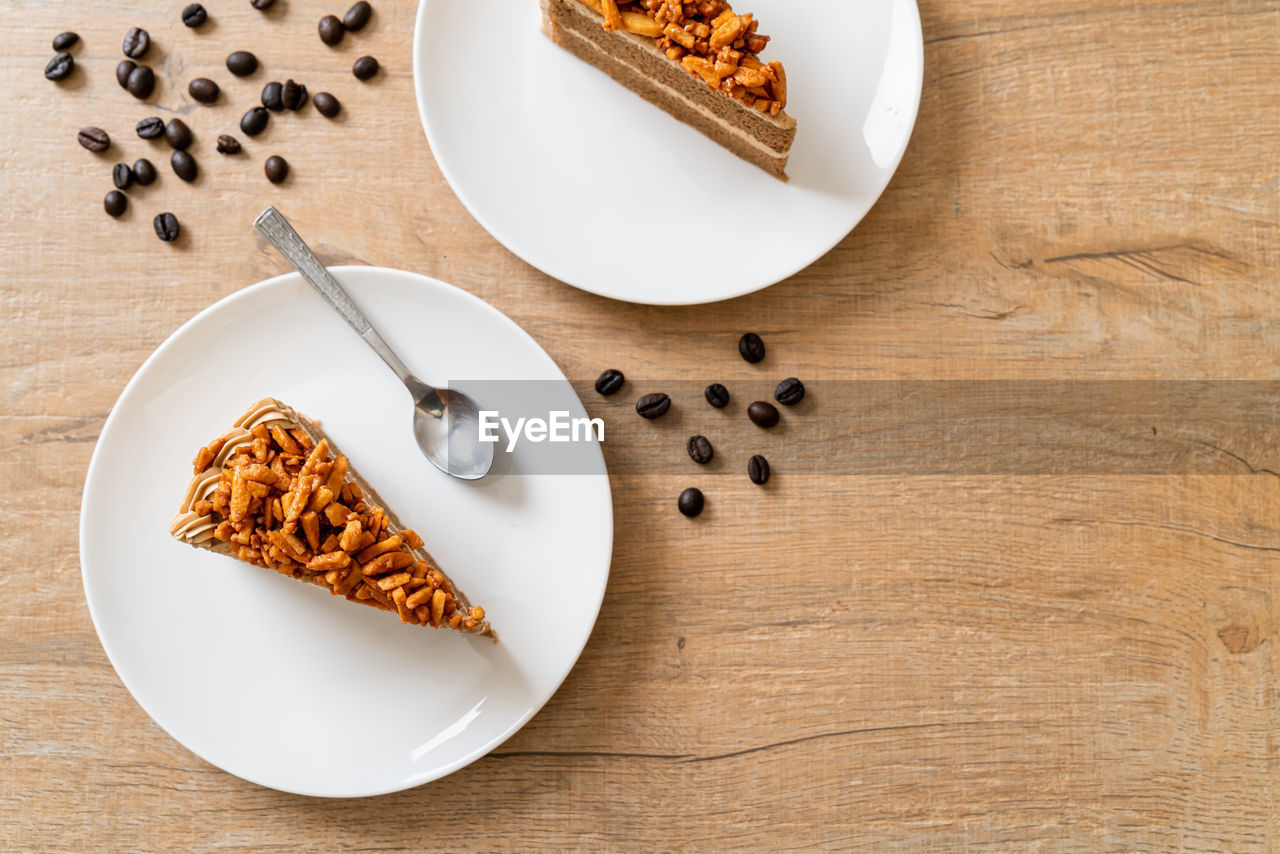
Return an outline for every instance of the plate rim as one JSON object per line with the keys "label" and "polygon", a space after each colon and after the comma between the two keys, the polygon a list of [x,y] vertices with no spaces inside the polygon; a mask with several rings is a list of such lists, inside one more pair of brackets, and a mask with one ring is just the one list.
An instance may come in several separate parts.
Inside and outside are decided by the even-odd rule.
{"label": "plate rim", "polygon": [[[279,786],[252,775],[238,773],[218,764],[180,738],[156,716],[121,670],[105,637],[90,594],[91,582],[87,567],[85,548],[90,495],[96,480],[103,440],[113,428],[120,412],[120,404],[135,388],[144,372],[165,353],[184,332],[216,309],[252,298],[259,292],[302,280],[299,272],[289,271],[259,281],[230,293],[207,305],[172,331],[143,361],[123,387],[105,420],[94,446],[85,474],[77,524],[79,568],[85,604],[100,645],[116,676],[134,701],[154,724],[176,743],[201,760],[223,772],[261,787],[294,795],[327,799],[375,797],[416,788],[443,778],[486,756],[523,728],[555,695],[578,663],[595,630],[611,575],[615,528],[611,481],[602,450],[598,443],[593,445],[599,460],[608,502],[607,560],[594,613],[571,662],[546,695],[521,716],[487,742],[450,763],[441,766],[420,779],[411,778],[383,788],[354,792],[316,792]],[[565,382],[569,382],[560,366],[533,336],[504,312],[481,298],[457,286],[425,274],[383,266],[346,264],[326,267],[332,273],[350,271],[371,272],[378,276],[404,276],[452,291],[508,323],[544,354]]]}

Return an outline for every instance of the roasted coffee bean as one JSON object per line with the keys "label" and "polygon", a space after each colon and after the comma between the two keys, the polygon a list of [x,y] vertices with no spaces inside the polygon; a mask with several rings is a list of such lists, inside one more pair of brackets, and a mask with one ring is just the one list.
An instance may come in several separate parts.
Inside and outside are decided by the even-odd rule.
{"label": "roasted coffee bean", "polygon": [[711,461],[714,455],[714,449],[710,441],[701,435],[694,435],[687,441],[687,451],[691,459],[696,463],[705,465]]}
{"label": "roasted coffee bean", "polygon": [[175,150],[171,156],[171,165],[175,174],[185,182],[194,182],[198,175],[198,165],[190,153],[184,150]]}
{"label": "roasted coffee bean", "polygon": [[281,100],[284,107],[292,112],[304,107],[308,98],[307,87],[290,78],[283,85],[281,93]]}
{"label": "roasted coffee bean", "polygon": [[330,46],[336,45],[341,42],[345,32],[345,28],[341,20],[330,14],[322,17],[318,24],[318,33],[321,41]]}
{"label": "roasted coffee bean", "polygon": [[643,396],[636,402],[636,410],[638,414],[647,419],[657,418],[663,415],[670,409],[671,403],[669,396],[663,393],[651,393]]}
{"label": "roasted coffee bean", "polygon": [[201,4],[197,3],[192,3],[183,8],[181,14],[181,18],[184,25],[190,28],[197,28],[203,25],[207,21],[208,17],[207,12]]}
{"label": "roasted coffee bean", "polygon": [[232,155],[240,153],[242,149],[240,142],[234,137],[229,135],[224,134],[217,137],[216,150],[221,154],[228,155]]}
{"label": "roasted coffee bean", "polygon": [[149,33],[143,29],[135,27],[127,31],[122,44],[123,51],[126,56],[133,59],[139,59],[147,53],[150,43]]}
{"label": "roasted coffee bean", "polygon": [[264,86],[261,96],[261,102],[263,106],[272,111],[281,111],[285,108],[282,99],[283,84],[278,81],[271,81]]}
{"label": "roasted coffee bean", "polygon": [[762,401],[755,401],[748,408],[748,415],[751,421],[760,427],[766,429],[774,427],[779,423],[780,417],[778,410],[772,404]]}
{"label": "roasted coffee bean", "polygon": [[356,60],[352,70],[355,77],[361,80],[368,80],[377,74],[379,69],[379,63],[373,56],[363,56]]}
{"label": "roasted coffee bean", "polygon": [[194,79],[189,83],[188,90],[193,99],[204,104],[211,104],[217,100],[220,90],[216,82],[208,78],[201,77]]}
{"label": "roasted coffee bean", "polygon": [[342,21],[346,29],[354,32],[362,29],[368,22],[372,13],[372,8],[370,4],[364,0],[358,0],[345,14]]}
{"label": "roasted coffee bean", "polygon": [[113,182],[117,189],[122,190],[126,190],[134,183],[135,177],[134,172],[128,164],[124,163],[119,163],[113,167],[112,176]]}
{"label": "roasted coffee bean", "polygon": [[137,135],[141,138],[146,139],[155,139],[165,134],[165,125],[162,119],[158,117],[148,117],[138,122],[136,126]]}
{"label": "roasted coffee bean", "polygon": [[64,51],[60,51],[53,56],[46,65],[44,71],[44,76],[51,81],[63,80],[71,74],[75,66],[74,58],[68,53]]}
{"label": "roasted coffee bean", "polygon": [[90,151],[97,153],[105,151],[110,145],[110,138],[106,131],[96,127],[85,127],[78,132],[77,139],[80,145]]}
{"label": "roasted coffee bean", "polygon": [[153,225],[157,236],[161,241],[168,242],[174,241],[180,235],[180,225],[178,220],[170,211],[156,215],[153,221]]}
{"label": "roasted coffee bean", "polygon": [[72,31],[67,31],[55,36],[52,42],[52,46],[55,51],[65,51],[79,42],[79,38],[78,34]]}
{"label": "roasted coffee bean", "polygon": [[155,73],[149,66],[138,65],[129,72],[126,83],[126,89],[137,99],[144,100],[151,95],[155,87]]}
{"label": "roasted coffee bean", "polygon": [[680,494],[677,504],[680,513],[690,518],[697,517],[703,510],[705,501],[703,493],[699,489],[691,487],[685,490]]}
{"label": "roasted coffee bean", "polygon": [[126,59],[120,61],[116,67],[116,79],[121,88],[127,88],[129,77],[137,66],[132,60]]}
{"label": "roasted coffee bean", "polygon": [[127,210],[128,201],[127,197],[124,193],[117,190],[112,190],[105,195],[103,204],[105,212],[112,217],[119,217]]}
{"label": "roasted coffee bean", "polygon": [[282,183],[287,178],[289,171],[289,164],[285,159],[277,155],[272,155],[266,160],[264,166],[264,171],[267,178],[271,183],[278,184]]}
{"label": "roasted coffee bean", "polygon": [[318,92],[313,97],[313,102],[316,109],[320,114],[328,118],[332,118],[338,115],[341,109],[341,105],[337,98],[328,92]]}
{"label": "roasted coffee bean", "polygon": [[251,74],[258,68],[258,60],[253,53],[246,51],[234,51],[226,57],[226,66],[233,75],[243,77]]}
{"label": "roasted coffee bean", "polygon": [[763,485],[769,480],[770,474],[770,468],[767,459],[761,455],[754,455],[749,459],[747,468],[749,479],[754,483],[758,485]]}
{"label": "roasted coffee bean", "polygon": [[193,140],[193,136],[188,126],[180,118],[174,118],[169,121],[165,127],[164,135],[166,140],[171,147],[177,150],[185,149],[190,146]]}
{"label": "roasted coffee bean", "polygon": [[158,176],[155,168],[149,159],[142,158],[134,162],[132,169],[135,182],[140,185],[147,186],[153,183]]}
{"label": "roasted coffee bean", "polygon": [[793,406],[802,401],[805,395],[805,388],[802,382],[797,378],[792,377],[784,380],[777,385],[774,396],[778,403],[788,406]]}
{"label": "roasted coffee bean", "polygon": [[274,0],[250,0],[252,6],[260,11],[264,11],[270,8],[274,4]]}
{"label": "roasted coffee bean", "polygon": [[766,354],[766,349],[763,341],[756,333],[747,333],[739,340],[739,351],[743,359],[751,363],[757,363],[763,360]]}
{"label": "roasted coffee bean", "polygon": [[714,383],[706,387],[704,394],[707,401],[712,407],[719,408],[723,408],[727,406],[730,401],[730,395],[726,387],[719,383]]}
{"label": "roasted coffee bean", "polygon": [[614,369],[610,369],[604,371],[597,379],[595,383],[595,389],[600,395],[607,396],[611,395],[620,390],[625,381],[625,377],[623,373]]}
{"label": "roasted coffee bean", "polygon": [[240,122],[240,128],[247,135],[252,137],[258,135],[266,128],[269,118],[269,114],[265,108],[261,107],[254,107],[245,113]]}

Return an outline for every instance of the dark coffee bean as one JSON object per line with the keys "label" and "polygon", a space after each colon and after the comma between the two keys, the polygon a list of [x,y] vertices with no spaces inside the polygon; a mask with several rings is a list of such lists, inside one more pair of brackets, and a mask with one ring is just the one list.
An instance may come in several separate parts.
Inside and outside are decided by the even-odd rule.
{"label": "dark coffee bean", "polygon": [[284,83],[281,93],[281,100],[285,108],[291,111],[295,111],[305,106],[308,98],[307,87],[290,78]]}
{"label": "dark coffee bean", "polygon": [[318,92],[313,97],[313,102],[316,109],[320,114],[328,118],[332,118],[338,115],[341,109],[341,105],[337,98],[328,92]]}
{"label": "dark coffee bean", "polygon": [[266,128],[269,118],[269,114],[265,108],[261,107],[254,107],[245,113],[240,122],[240,128],[247,135],[252,137],[258,135]]}
{"label": "dark coffee bean", "polygon": [[157,236],[161,241],[168,242],[174,241],[180,235],[180,224],[176,217],[169,211],[156,215],[153,221],[153,225]]}
{"label": "dark coffee bean", "polygon": [[138,59],[146,54],[150,45],[149,33],[143,29],[135,27],[127,31],[122,44],[123,53],[129,58]]}
{"label": "dark coffee bean", "polygon": [[749,479],[754,483],[758,485],[763,485],[769,480],[770,474],[770,468],[767,459],[761,455],[754,455],[749,459],[747,468]]}
{"label": "dark coffee bean", "polygon": [[712,407],[719,408],[723,408],[727,406],[730,401],[730,395],[726,387],[719,383],[714,383],[706,387],[704,394],[707,401]]}
{"label": "dark coffee bean", "polygon": [[174,118],[169,121],[165,127],[164,135],[166,140],[171,147],[178,150],[183,150],[190,146],[193,140],[193,136],[188,126],[180,118]]}
{"label": "dark coffee bean", "polygon": [[747,333],[740,338],[739,347],[739,351],[743,359],[751,363],[757,363],[763,360],[766,354],[766,349],[763,341],[756,333]]}
{"label": "dark coffee bean", "polygon": [[761,401],[755,401],[748,408],[748,416],[757,426],[767,429],[775,426],[779,423],[780,417],[778,410],[771,404]]}
{"label": "dark coffee bean", "polygon": [[370,4],[364,0],[358,0],[345,14],[343,18],[343,23],[346,29],[354,32],[362,29],[368,22],[372,13],[372,8]]}
{"label": "dark coffee bean", "polygon": [[242,149],[240,142],[233,136],[223,134],[218,136],[216,146],[218,153],[226,155],[232,155],[240,153]]}
{"label": "dark coffee bean", "polygon": [[247,51],[234,51],[226,57],[226,66],[233,75],[243,77],[251,74],[258,68],[258,61],[255,55]]}
{"label": "dark coffee bean", "polygon": [[355,77],[361,80],[368,80],[377,74],[379,69],[378,61],[373,56],[363,56],[356,60],[352,70]]}
{"label": "dark coffee bean", "polygon": [[797,378],[792,377],[784,380],[777,385],[774,396],[778,403],[788,406],[793,406],[799,403],[805,397],[805,388],[802,382]]}
{"label": "dark coffee bean", "polygon": [[146,139],[155,139],[165,134],[165,125],[162,119],[158,117],[148,117],[138,122],[136,126],[137,135],[141,138]]}
{"label": "dark coffee bean", "polygon": [[55,54],[45,66],[44,75],[47,79],[54,81],[63,80],[71,74],[75,66],[74,58],[68,52],[62,51]]}
{"label": "dark coffee bean", "polygon": [[282,99],[283,84],[278,81],[271,81],[264,86],[261,96],[261,102],[263,106],[272,111],[281,111],[285,108]]}
{"label": "dark coffee bean", "polygon": [[264,166],[264,171],[267,178],[271,183],[278,184],[282,183],[287,178],[289,171],[289,164],[285,159],[277,155],[272,155],[266,160]]}
{"label": "dark coffee bean", "polygon": [[106,131],[96,127],[85,127],[78,132],[77,139],[80,145],[90,151],[97,153],[105,151],[110,145],[110,138]]}
{"label": "dark coffee bean", "polygon": [[128,202],[127,196],[123,193],[117,190],[112,190],[105,195],[103,204],[105,212],[113,217],[118,217],[122,215],[127,208]]}
{"label": "dark coffee bean", "polygon": [[113,182],[117,189],[122,190],[126,190],[134,183],[135,177],[134,172],[128,164],[124,163],[119,163],[113,167],[112,176]]}
{"label": "dark coffee bean", "polygon": [[220,90],[218,84],[210,79],[201,77],[193,79],[189,84],[188,91],[193,99],[204,104],[211,104],[217,100]]}
{"label": "dark coffee bean", "polygon": [[687,451],[691,459],[696,463],[705,465],[711,461],[714,455],[714,449],[711,443],[704,436],[698,435],[694,435],[687,441]]}
{"label": "dark coffee bean", "polygon": [[669,396],[663,393],[652,393],[643,396],[636,402],[636,411],[643,417],[649,419],[657,418],[663,415],[670,409],[671,403]]}
{"label": "dark coffee bean", "polygon": [[274,0],[250,0],[252,6],[260,11],[264,11],[270,8],[274,4]]}
{"label": "dark coffee bean", "polygon": [[696,517],[703,511],[705,501],[703,493],[698,488],[688,488],[681,493],[678,499],[677,505],[680,512],[687,517],[691,518]]}
{"label": "dark coffee bean", "polygon": [[197,28],[203,25],[207,21],[208,17],[207,12],[201,4],[197,3],[192,3],[183,8],[181,14],[181,18],[184,25],[190,28]]}
{"label": "dark coffee bean", "polygon": [[128,74],[125,88],[136,98],[143,101],[151,95],[155,87],[155,73],[149,66],[139,65]]}
{"label": "dark coffee bean", "polygon": [[336,45],[341,42],[345,32],[345,28],[341,20],[330,14],[322,17],[318,24],[318,33],[321,41],[330,46]]}
{"label": "dark coffee bean", "polygon": [[604,371],[598,378],[595,383],[595,390],[600,394],[604,396],[608,396],[613,394],[620,390],[625,381],[625,377],[623,373],[614,369],[610,369]]}
{"label": "dark coffee bean", "polygon": [[117,64],[116,71],[116,78],[119,85],[123,88],[127,88],[129,77],[137,66],[132,60],[126,59],[121,61]]}
{"label": "dark coffee bean", "polygon": [[175,174],[185,182],[193,182],[198,177],[198,166],[191,154],[184,150],[175,150],[171,156],[171,165]]}
{"label": "dark coffee bean", "polygon": [[55,51],[65,51],[79,42],[79,38],[78,34],[72,31],[67,31],[55,36],[52,42],[52,46]]}
{"label": "dark coffee bean", "polygon": [[158,176],[155,168],[150,160],[143,158],[136,161],[133,165],[132,169],[136,183],[143,186],[148,186],[154,182]]}

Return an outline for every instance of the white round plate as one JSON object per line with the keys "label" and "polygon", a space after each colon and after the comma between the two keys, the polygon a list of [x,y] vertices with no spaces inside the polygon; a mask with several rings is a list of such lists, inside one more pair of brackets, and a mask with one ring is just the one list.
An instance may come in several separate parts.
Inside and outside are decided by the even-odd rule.
{"label": "white round plate", "polygon": [[[209,762],[259,785],[312,796],[365,796],[400,790],[436,779],[484,755],[515,732],[548,700],[571,669],[592,630],[605,588],[612,549],[612,505],[600,447],[590,446],[596,474],[526,476],[507,472],[468,484],[436,472],[412,440],[410,399],[396,378],[345,323],[294,273],[237,292],[206,309],[174,333],[140,368],[108,417],[89,467],[81,511],[80,544],[85,597],[104,648],[121,679],[145,711],[174,738]],[[500,641],[403,624],[386,612],[360,607],[275,573],[176,542],[167,529],[191,475],[190,461],[197,449],[224,431],[248,405],[267,395],[279,398],[316,420],[399,517],[423,536],[430,551],[474,602],[484,605]],[[552,359],[515,323],[484,302],[440,281],[386,268],[339,267],[333,271],[407,364],[438,383],[464,378],[565,381]]]}
{"label": "white round plate", "polygon": [[560,48],[541,33],[538,0],[420,0],[414,44],[414,72],[418,106],[432,151],[445,177],[470,213],[500,242],[531,265],[573,286],[612,298],[651,304],[694,304],[730,298],[758,290],[798,272],[828,252],[863,218],[887,185],[906,148],[918,111],[923,75],[923,38],[916,0],[740,0],[740,11],[752,11],[772,40],[765,56],[783,61],[788,71],[789,106],[799,125],[785,183],[750,165]]}

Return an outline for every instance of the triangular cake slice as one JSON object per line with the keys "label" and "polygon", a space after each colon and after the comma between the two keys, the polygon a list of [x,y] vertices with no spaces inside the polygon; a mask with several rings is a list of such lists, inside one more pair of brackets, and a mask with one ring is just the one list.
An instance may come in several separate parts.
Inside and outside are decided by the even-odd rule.
{"label": "triangular cake slice", "polygon": [[402,622],[495,637],[481,607],[473,607],[426,551],[419,535],[403,526],[316,424],[278,400],[267,398],[255,403],[230,429],[198,452],[193,463],[194,473],[170,532],[180,541],[264,567],[329,590],[331,594],[397,614]]}
{"label": "triangular cake slice", "polygon": [[559,46],[610,75],[614,79],[749,162],[784,180],[797,122],[787,112],[786,72],[780,62],[763,62],[759,57],[770,38],[757,32],[758,23],[751,14],[737,15],[726,0],[541,0],[544,32]]}

